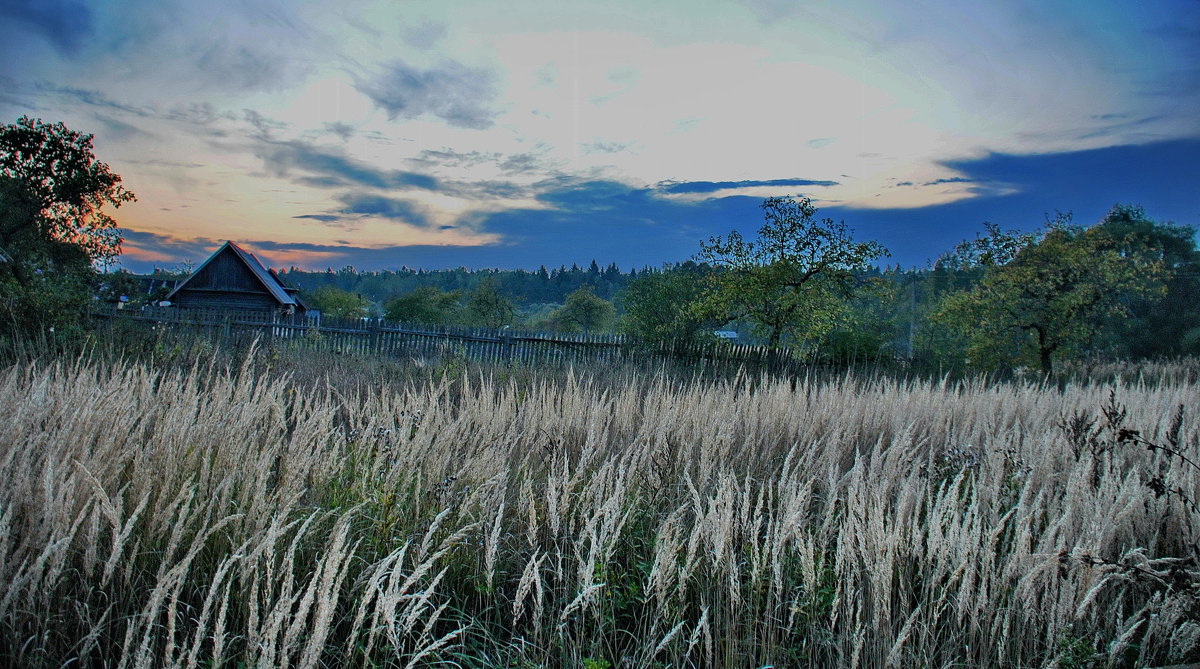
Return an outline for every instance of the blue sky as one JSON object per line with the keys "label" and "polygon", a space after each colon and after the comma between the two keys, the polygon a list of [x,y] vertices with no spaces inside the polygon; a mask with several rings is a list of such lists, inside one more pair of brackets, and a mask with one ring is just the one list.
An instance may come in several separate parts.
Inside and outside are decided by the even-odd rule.
{"label": "blue sky", "polygon": [[243,243],[275,267],[526,267],[615,262],[624,268],[686,260],[709,235],[756,229],[763,197],[807,195],[828,215],[892,249],[890,262],[918,266],[981,230],[984,221],[1031,230],[1056,210],[1073,211],[1077,222],[1093,223],[1114,203],[1141,204],[1153,219],[1200,226],[1200,3],[1190,0],[1132,2],[784,2],[495,2],[215,0],[203,3],[174,0],[0,0],[0,117],[10,123],[23,113],[95,134],[96,149],[141,200],[116,212],[127,236],[123,264],[136,271],[200,260],[225,238]]}

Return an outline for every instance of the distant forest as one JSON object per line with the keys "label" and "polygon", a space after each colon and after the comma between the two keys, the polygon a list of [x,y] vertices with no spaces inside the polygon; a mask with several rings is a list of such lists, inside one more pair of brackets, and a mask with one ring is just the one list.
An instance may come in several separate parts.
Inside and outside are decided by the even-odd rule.
{"label": "distant forest", "polygon": [[315,272],[292,267],[277,272],[284,282],[302,290],[310,297],[320,288],[328,286],[362,296],[374,305],[381,307],[389,299],[422,287],[431,287],[446,292],[457,291],[464,295],[476,290],[482,280],[490,279],[499,293],[508,297],[519,307],[541,304],[562,304],[568,295],[587,285],[597,297],[613,302],[631,280],[650,269],[622,273],[614,263],[602,268],[593,260],[588,268],[562,266],[552,269],[541,266],[536,271],[520,270],[470,270],[463,268],[444,270],[427,270],[403,268],[397,270],[357,271],[353,267]]}
{"label": "distant forest", "polygon": [[[854,241],[843,224],[815,217],[816,210],[806,200],[769,199],[763,204],[766,222],[753,238],[734,233],[702,243],[699,254],[686,262],[623,272],[614,264],[514,270],[425,269],[306,271],[295,267],[277,271],[282,281],[300,289],[303,298],[327,318],[381,318],[400,323],[492,327],[564,332],[623,332],[638,341],[700,343],[726,338],[738,343],[787,347],[805,358],[836,362],[892,358],[939,368],[1039,368],[1049,374],[1056,360],[1090,357],[1140,359],[1200,354],[1200,260],[1194,228],[1149,220],[1142,208],[1118,204],[1098,223],[1080,227],[1064,215],[1031,234],[989,227],[922,269],[885,265],[886,250],[873,242]],[[109,274],[110,290],[121,280]]]}

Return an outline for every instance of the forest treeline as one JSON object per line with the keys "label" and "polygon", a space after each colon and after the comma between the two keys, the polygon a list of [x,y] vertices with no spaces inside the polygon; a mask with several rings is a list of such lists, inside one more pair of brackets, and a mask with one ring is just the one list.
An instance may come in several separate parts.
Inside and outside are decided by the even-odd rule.
{"label": "forest treeline", "polygon": [[[855,239],[847,224],[821,217],[807,198],[775,197],[762,202],[763,222],[752,235],[735,231],[700,242],[693,258],[677,264],[624,272],[614,264],[516,270],[482,270],[304,271],[294,267],[279,273],[314,307],[333,318],[381,317],[402,323],[520,328],[572,332],[621,332],[646,345],[712,343],[718,336],[788,349],[798,357],[825,362],[896,360],[938,368],[1007,369],[1029,367],[1050,374],[1056,361],[1086,355],[1131,359],[1200,354],[1200,258],[1194,227],[1153,220],[1140,206],[1118,204],[1092,225],[1080,225],[1061,213],[1035,232],[1006,231],[991,225],[920,270],[887,265],[887,250],[875,241]],[[113,263],[121,253],[121,230],[107,212],[135,199],[114,172],[93,156],[91,136],[23,116],[17,123],[0,127],[0,319],[7,326],[3,341],[13,342],[35,334],[57,341],[85,335],[87,307],[97,300],[155,302],[166,295],[143,290],[137,276],[122,272],[100,274],[95,268]]]}
{"label": "forest treeline", "polygon": [[1141,207],[1119,204],[1091,226],[1076,225],[1068,215],[1059,214],[1034,233],[1020,233],[985,224],[977,237],[966,240],[924,268],[879,265],[887,251],[875,243],[855,241],[846,225],[817,217],[817,210],[806,199],[774,198],[764,202],[764,224],[752,238],[735,233],[702,243],[696,256],[686,262],[623,272],[614,264],[516,270],[420,270],[358,271],[350,267],[316,273],[293,268],[280,272],[284,280],[300,288],[312,305],[336,317],[373,316],[424,324],[504,326],[563,331],[619,331],[651,343],[699,343],[716,338],[715,331],[735,332],[740,343],[785,345],[803,355],[828,362],[898,359],[939,367],[1028,367],[1051,371],[1054,361],[1085,356],[1137,359],[1200,354],[1200,256],[1193,227],[1153,221]]}

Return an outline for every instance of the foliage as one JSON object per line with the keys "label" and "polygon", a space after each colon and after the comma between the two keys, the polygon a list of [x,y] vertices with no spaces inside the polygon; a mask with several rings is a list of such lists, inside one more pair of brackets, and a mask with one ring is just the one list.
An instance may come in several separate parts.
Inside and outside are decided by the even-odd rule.
{"label": "foliage", "polygon": [[515,307],[512,302],[498,291],[494,277],[488,275],[466,296],[465,312],[466,318],[470,324],[488,327],[498,327],[512,324],[515,316]]}
{"label": "foliage", "polygon": [[910,346],[907,341],[914,323],[900,310],[908,305],[907,298],[913,286],[908,274],[881,273],[865,283],[864,289],[859,291],[843,303],[839,322],[818,340],[815,353],[818,359],[840,365],[850,365],[872,361],[879,362],[891,361],[902,353],[908,353]]}
{"label": "foliage", "polygon": [[712,339],[712,330],[723,324],[724,320],[712,313],[703,313],[705,286],[713,270],[708,266],[689,261],[660,271],[645,272],[630,282],[619,300],[624,310],[619,324],[620,330],[640,341],[651,343],[677,342],[683,344],[693,344]]}
{"label": "foliage", "polygon": [[1142,256],[1121,255],[1110,239],[1093,229],[1071,225],[1069,216],[1061,214],[1036,238],[1003,232],[990,226],[988,237],[963,244],[969,248],[1005,249],[1002,254],[981,254],[982,279],[970,289],[945,296],[936,320],[964,334],[968,340],[968,354],[973,364],[987,367],[1035,362],[1045,375],[1053,372],[1053,355],[1087,347],[1106,320],[1124,315],[1128,296],[1143,298],[1162,295],[1161,261]]}
{"label": "foliage", "polygon": [[363,296],[339,289],[331,285],[325,285],[304,296],[310,305],[321,312],[323,316],[339,319],[358,319],[368,314],[368,302]]}
{"label": "foliage", "polygon": [[1165,295],[1124,295],[1125,318],[1109,320],[1097,335],[1096,347],[1111,354],[1141,358],[1200,354],[1200,298],[1200,254],[1196,242],[1196,231],[1193,227],[1156,222],[1148,218],[1142,207],[1116,204],[1091,231],[1112,246],[1119,255],[1136,259],[1142,264],[1159,262],[1164,275]]}
{"label": "foliage", "polygon": [[81,250],[90,262],[107,262],[119,255],[122,240],[115,220],[103,210],[105,206],[118,207],[137,198],[121,185],[121,177],[111,171],[108,165],[97,160],[93,153],[92,136],[70,130],[61,123],[49,124],[23,115],[16,123],[0,127],[0,176],[19,182],[37,207],[38,215],[17,231],[6,230],[0,242],[10,255],[34,250],[52,242],[68,244]]}
{"label": "foliage", "polygon": [[93,156],[91,136],[69,130],[61,123],[51,124],[21,116],[17,123],[0,127],[0,313],[15,340],[36,335],[63,342],[74,337],[80,327],[80,315],[90,300],[96,274],[92,263],[109,261],[120,252],[120,239],[115,220],[104,211],[105,206],[117,207],[136,198],[121,186],[121,178]]}
{"label": "foliage", "polygon": [[860,286],[859,274],[867,270],[871,261],[886,255],[888,251],[876,242],[854,242],[844,222],[815,218],[817,210],[807,198],[769,198],[762,203],[765,221],[755,240],[747,241],[735,230],[725,238],[713,237],[702,245],[698,258],[723,270],[714,274],[707,308],[726,314],[725,320],[748,319],[762,332],[773,348],[787,338],[799,344],[819,337],[834,327],[842,301]]}
{"label": "foliage", "polygon": [[615,309],[611,303],[594,295],[590,287],[584,286],[567,296],[564,305],[552,314],[551,319],[558,330],[565,332],[589,332],[607,327],[615,319]]}
{"label": "foliage", "polygon": [[433,286],[421,286],[408,293],[394,297],[386,302],[383,316],[390,321],[435,325],[447,325],[457,323],[460,309],[459,302],[460,295],[459,291],[445,292]]}
{"label": "foliage", "polygon": [[587,269],[575,265],[549,269],[542,267],[535,270],[498,270],[490,269],[472,270],[465,268],[431,270],[406,268],[364,271],[348,267],[335,271],[310,272],[293,267],[279,273],[289,284],[310,292],[323,285],[331,285],[363,296],[375,303],[384,304],[390,299],[422,287],[432,287],[444,292],[457,292],[462,296],[469,296],[483,281],[491,281],[496,291],[513,302],[516,308],[523,309],[536,304],[564,304],[567,295],[585,285],[591,286],[597,297],[611,301],[640,271],[623,272],[613,263],[602,269],[594,260]]}

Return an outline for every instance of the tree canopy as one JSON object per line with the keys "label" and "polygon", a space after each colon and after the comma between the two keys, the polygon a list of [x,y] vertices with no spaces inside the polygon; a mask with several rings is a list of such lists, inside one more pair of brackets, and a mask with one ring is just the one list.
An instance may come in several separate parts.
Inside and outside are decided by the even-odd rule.
{"label": "tree canopy", "polygon": [[816,218],[817,210],[808,198],[776,198],[766,199],[762,204],[765,222],[759,229],[757,239],[747,241],[735,230],[725,238],[713,237],[702,245],[697,258],[721,270],[713,275],[707,307],[728,316],[725,320],[745,319],[753,323],[773,347],[778,346],[786,335],[799,343],[819,336],[833,328],[840,300],[850,295],[861,282],[860,275],[869,268],[870,262],[889,254],[884,247],[874,241],[856,242],[844,222]]}
{"label": "tree canopy", "polygon": [[1099,226],[1087,229],[1071,224],[1069,215],[1059,215],[1037,236],[1024,236],[990,227],[987,237],[960,246],[961,255],[970,256],[970,247],[1013,249],[999,256],[982,256],[983,277],[970,288],[946,296],[937,320],[963,333],[969,341],[968,354],[975,363],[991,367],[1007,360],[1019,360],[1030,352],[1045,375],[1052,373],[1054,354],[1088,345],[1108,320],[1125,314],[1129,298],[1162,296],[1162,261],[1149,256],[1123,255]]}
{"label": "tree canopy", "polygon": [[[23,116],[16,123],[0,127],[0,176],[15,182],[37,210],[37,214],[22,228],[23,244],[69,244],[81,250],[89,261],[109,261],[119,255],[122,241],[116,222],[104,209],[107,205],[116,208],[137,198],[123,187],[121,178],[93,154],[92,135],[70,130],[62,122],[51,124]],[[17,231],[8,229],[4,240],[6,247],[16,241],[13,236]],[[16,251],[8,249],[10,255]]]}

